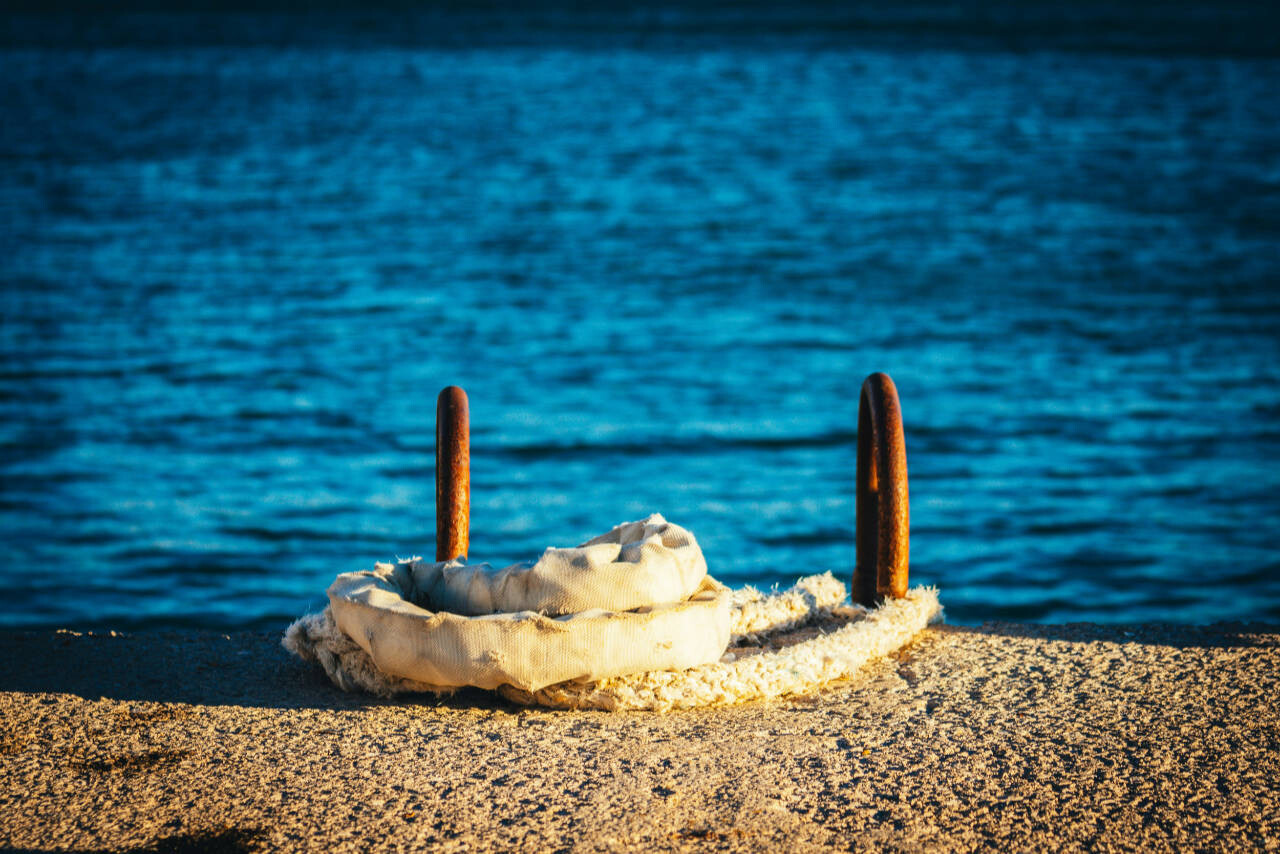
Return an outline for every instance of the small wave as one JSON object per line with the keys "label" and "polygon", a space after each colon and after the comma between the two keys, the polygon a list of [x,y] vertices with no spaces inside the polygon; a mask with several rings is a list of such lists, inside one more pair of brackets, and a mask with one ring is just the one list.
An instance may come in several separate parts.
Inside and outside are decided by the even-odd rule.
{"label": "small wave", "polygon": [[779,535],[756,536],[751,538],[753,542],[767,546],[805,546],[839,544],[852,544],[855,539],[854,531],[851,525],[847,528],[827,527]]}
{"label": "small wave", "polygon": [[802,448],[856,447],[856,431],[836,431],[817,435],[743,437],[694,436],[685,438],[656,438],[652,439],[596,442],[544,442],[483,448],[476,451],[522,461],[569,457],[616,456],[652,456],[656,454],[691,454],[704,455],[748,450],[783,451]]}

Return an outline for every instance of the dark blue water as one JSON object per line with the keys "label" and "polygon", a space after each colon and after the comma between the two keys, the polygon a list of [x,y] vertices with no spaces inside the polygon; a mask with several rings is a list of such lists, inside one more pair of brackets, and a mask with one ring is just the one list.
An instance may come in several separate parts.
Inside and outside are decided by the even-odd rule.
{"label": "dark blue water", "polygon": [[919,3],[890,13],[702,14],[382,15],[7,16],[0,34],[0,569],[0,625],[275,627],[320,604],[332,576],[396,556],[432,555],[434,395],[447,383],[465,386],[473,404],[473,559],[512,562],[657,510],[694,531],[722,581],[770,585],[820,570],[852,571],[857,393],[863,376],[882,369],[897,381],[905,417],[912,500],[912,580],[940,585],[951,620],[1280,620],[1280,67],[1263,12],[1182,5],[1171,19],[1154,7],[1023,8],[1022,17],[982,19]]}

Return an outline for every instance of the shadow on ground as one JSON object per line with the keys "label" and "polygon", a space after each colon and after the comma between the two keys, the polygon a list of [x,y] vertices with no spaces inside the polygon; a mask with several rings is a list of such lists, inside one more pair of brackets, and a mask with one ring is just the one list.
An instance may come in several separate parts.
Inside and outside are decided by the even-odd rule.
{"label": "shadow on ground", "polygon": [[1124,644],[1139,644],[1180,648],[1239,648],[1276,646],[1280,626],[1260,623],[1221,623],[1198,626],[1159,623],[1107,625],[1091,623],[1035,624],[988,622],[979,626],[951,628],[982,634],[1078,643],[1102,642]]}
{"label": "shadow on ground", "polygon": [[264,836],[263,830],[232,828],[224,831],[176,835],[158,838],[148,845],[140,847],[123,849],[43,849],[31,848],[3,849],[14,854],[104,854],[247,854],[258,849],[257,841]]}
{"label": "shadow on ground", "polygon": [[302,662],[280,646],[280,634],[243,632],[228,635],[206,632],[122,633],[0,632],[0,692],[73,694],[90,700],[105,698],[124,701],[177,703],[289,709],[355,709],[381,705],[410,703],[459,707],[508,707],[509,703],[488,692],[467,689],[444,697],[425,694],[394,700],[343,692],[335,687],[317,666]]}
{"label": "shadow on ground", "polygon": [[[82,698],[272,708],[356,709],[389,704],[407,704],[475,708],[511,707],[508,702],[489,692],[467,689],[445,697],[422,694],[387,700],[367,695],[345,693],[333,686],[318,667],[300,661],[281,647],[279,634],[242,632],[228,635],[202,632],[120,634],[0,631],[0,691],[78,695]],[[1199,626],[1156,624],[1134,625],[1103,625],[1083,623],[1043,625],[992,622],[977,626],[946,626],[943,631],[1045,640],[1051,642],[1137,644],[1187,648],[1272,648],[1278,645],[1280,626],[1233,623]]]}

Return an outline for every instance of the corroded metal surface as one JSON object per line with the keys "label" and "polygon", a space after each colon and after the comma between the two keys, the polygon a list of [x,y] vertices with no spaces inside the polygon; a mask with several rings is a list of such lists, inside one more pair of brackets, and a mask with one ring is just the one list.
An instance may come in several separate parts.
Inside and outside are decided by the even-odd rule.
{"label": "corroded metal surface", "polygon": [[908,585],[909,543],[909,502],[905,443],[898,395],[893,381],[885,373],[874,373],[865,380],[861,390],[858,423],[856,533],[856,567],[853,579],[853,594],[863,605],[872,606],[885,597],[899,598],[905,595]]}
{"label": "corroded metal surface", "polygon": [[437,536],[436,561],[443,561],[466,555],[469,547],[469,514],[470,492],[469,453],[469,405],[466,393],[458,386],[449,386],[440,392],[437,403],[436,426],[436,530]]}

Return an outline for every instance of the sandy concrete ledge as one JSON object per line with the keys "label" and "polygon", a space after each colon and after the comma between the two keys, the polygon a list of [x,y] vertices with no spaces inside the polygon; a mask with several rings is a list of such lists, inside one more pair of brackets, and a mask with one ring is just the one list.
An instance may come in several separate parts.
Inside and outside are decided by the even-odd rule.
{"label": "sandy concrete ledge", "polygon": [[386,701],[339,693],[316,671],[287,656],[275,635],[0,633],[0,846],[21,850],[505,850],[509,851],[979,849],[1277,850],[1280,840],[1280,626],[989,626],[930,628],[914,645],[841,687],[786,701],[673,714],[526,711],[475,691],[446,700]]}

